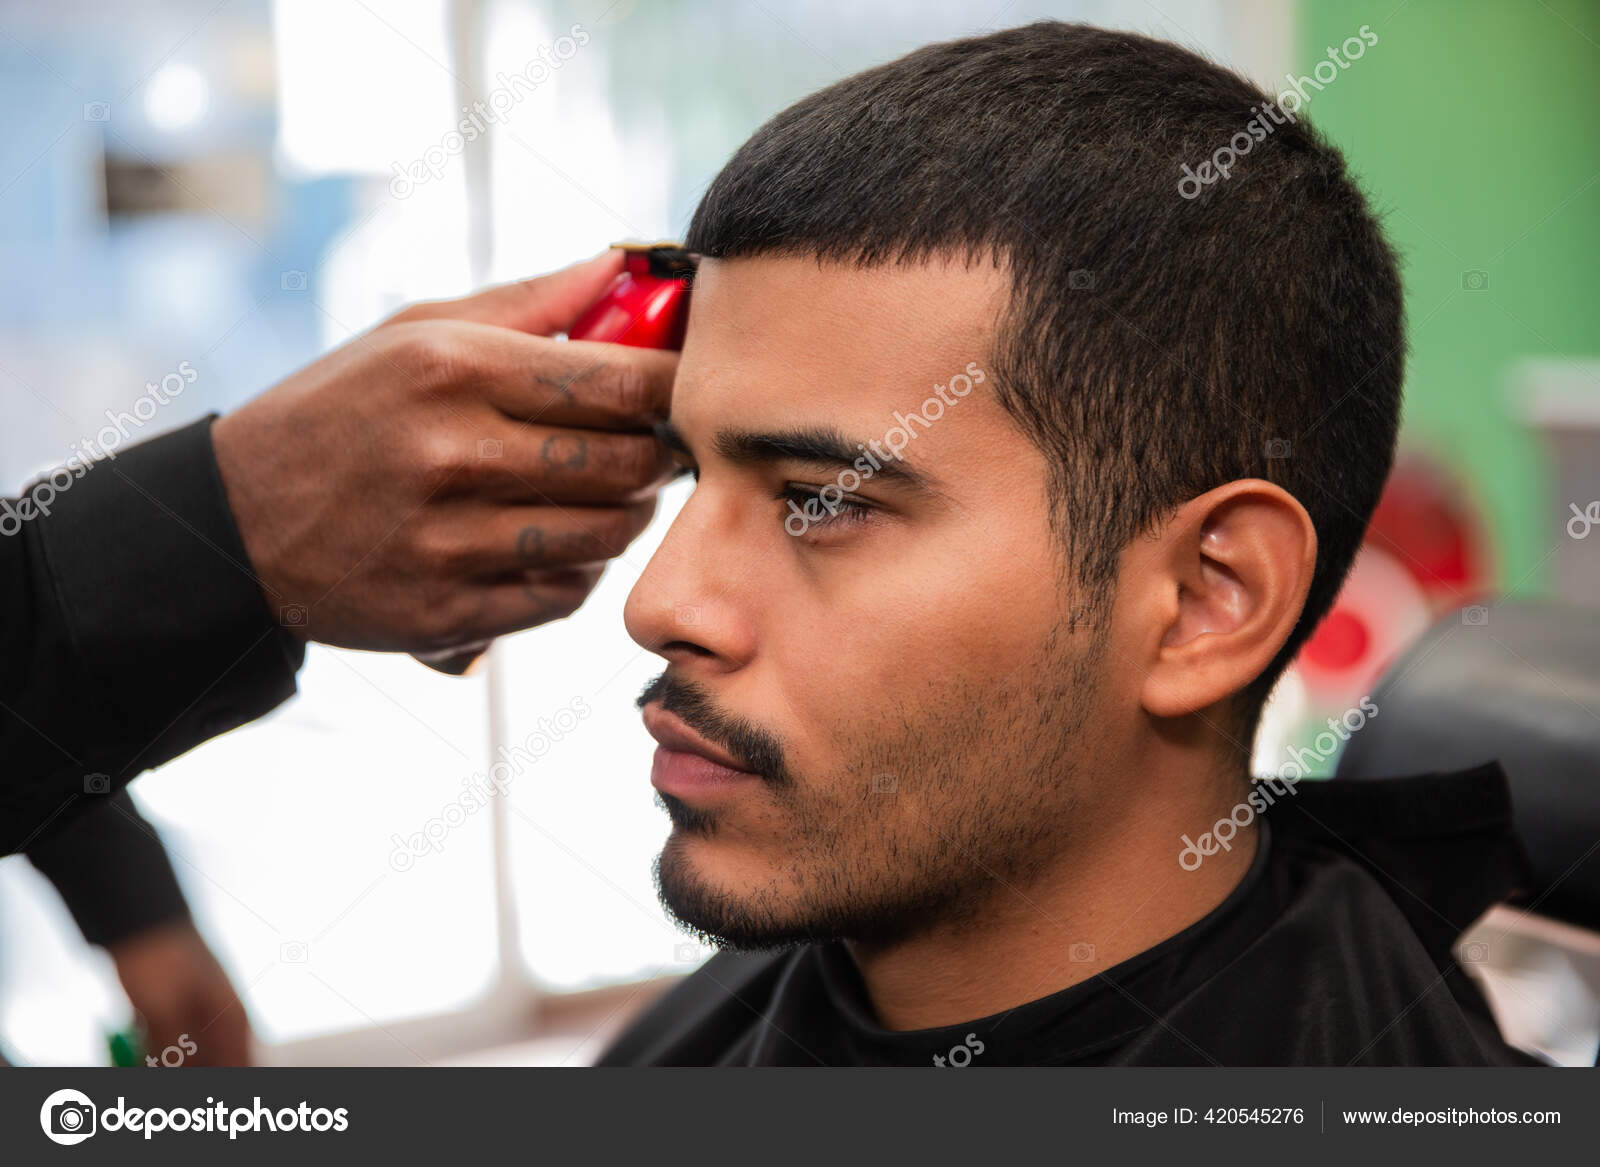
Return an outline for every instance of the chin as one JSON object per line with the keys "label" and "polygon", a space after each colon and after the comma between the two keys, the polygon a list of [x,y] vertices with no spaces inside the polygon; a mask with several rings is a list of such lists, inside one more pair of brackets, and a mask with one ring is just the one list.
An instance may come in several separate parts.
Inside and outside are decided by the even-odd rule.
{"label": "chin", "polygon": [[837,871],[807,871],[804,880],[794,879],[792,862],[774,863],[764,854],[747,863],[740,863],[716,840],[674,829],[654,866],[659,901],[680,926],[701,941],[725,951],[768,952],[808,944],[855,941],[871,945],[891,945],[920,932],[949,905],[921,894],[892,899],[849,894]]}
{"label": "chin", "polygon": [[782,875],[775,870],[765,879],[752,879],[749,873],[719,875],[719,845],[707,837],[675,827],[655,864],[655,880],[660,903],[679,925],[703,942],[722,950],[751,952],[777,950],[820,939],[814,928],[794,920],[779,896],[776,884]]}

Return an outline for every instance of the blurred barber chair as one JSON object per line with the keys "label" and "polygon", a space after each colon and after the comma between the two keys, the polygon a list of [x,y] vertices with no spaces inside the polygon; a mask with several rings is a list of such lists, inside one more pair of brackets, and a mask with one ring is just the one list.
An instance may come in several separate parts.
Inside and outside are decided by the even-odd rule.
{"label": "blurred barber chair", "polygon": [[1507,1042],[1561,1065],[1595,1065],[1600,1044],[1600,610],[1503,600],[1449,612],[1389,668],[1371,698],[1380,712],[1351,737],[1337,764],[1338,779],[1362,779],[1463,769],[1498,760],[1509,780],[1516,824],[1531,863],[1535,881],[1523,903],[1497,906],[1466,930],[1454,948],[1458,961],[1481,985]]}

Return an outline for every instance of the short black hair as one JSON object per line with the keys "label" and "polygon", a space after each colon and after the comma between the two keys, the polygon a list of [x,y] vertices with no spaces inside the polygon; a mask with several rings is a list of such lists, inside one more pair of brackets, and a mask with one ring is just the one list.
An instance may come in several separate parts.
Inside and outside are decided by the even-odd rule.
{"label": "short black hair", "polygon": [[1172,43],[1078,24],[1042,22],[985,36],[934,44],[826,87],[775,115],[742,146],[711,183],[693,217],[685,246],[714,259],[786,253],[869,265],[953,256],[1008,265],[1014,289],[990,358],[999,400],[1052,462],[1051,519],[1064,540],[1067,561],[1099,611],[1109,601],[1122,548],[1195,496],[1231,480],[1258,477],[1280,484],[1306,507],[1319,537],[1315,573],[1300,621],[1277,657],[1246,691],[1244,709],[1252,726],[1267,692],[1330,606],[1354,557],[1393,461],[1405,353],[1402,294],[1395,256],[1341,157],[1285,99],[1281,107],[1239,75]]}

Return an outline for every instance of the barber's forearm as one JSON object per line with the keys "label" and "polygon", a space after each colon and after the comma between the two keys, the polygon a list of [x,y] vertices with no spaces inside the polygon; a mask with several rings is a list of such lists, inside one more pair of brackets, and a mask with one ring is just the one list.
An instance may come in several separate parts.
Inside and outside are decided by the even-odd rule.
{"label": "barber's forearm", "polygon": [[227,504],[212,450],[208,419],[139,445],[90,468],[48,500],[48,513],[36,504],[0,535],[0,649],[0,852],[30,847],[139,774],[218,734],[261,716],[291,695],[304,648],[280,628],[261,594]]}

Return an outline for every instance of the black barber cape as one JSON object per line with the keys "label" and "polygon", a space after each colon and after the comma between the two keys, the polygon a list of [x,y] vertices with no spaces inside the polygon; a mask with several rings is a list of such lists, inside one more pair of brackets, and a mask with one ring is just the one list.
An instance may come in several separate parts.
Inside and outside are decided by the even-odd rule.
{"label": "black barber cape", "polygon": [[877,1024],[855,965],[839,944],[812,945],[773,955],[719,954],[658,1001],[603,1054],[600,1064],[849,1066],[1122,1065],[1484,1065],[1533,1063],[1501,1042],[1482,998],[1448,952],[1459,932],[1526,878],[1522,853],[1510,830],[1509,796],[1497,765],[1459,774],[1374,782],[1302,781],[1263,816],[1259,852],[1241,883],[1221,905],[1189,928],[1092,979],[1003,1013],[937,1029],[893,1033]]}

